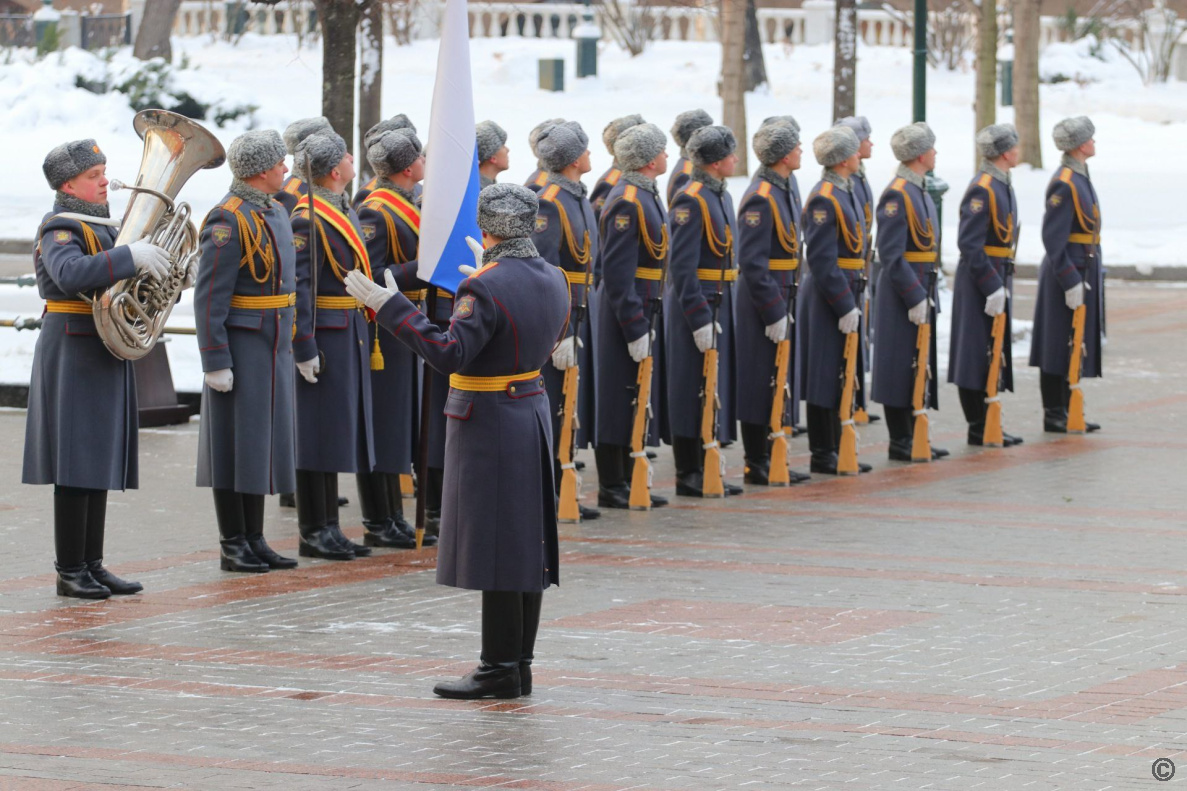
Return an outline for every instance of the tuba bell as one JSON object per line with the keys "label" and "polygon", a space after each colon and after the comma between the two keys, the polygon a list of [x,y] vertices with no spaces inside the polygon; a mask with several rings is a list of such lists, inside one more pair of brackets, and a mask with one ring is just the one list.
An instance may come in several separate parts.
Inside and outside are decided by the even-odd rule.
{"label": "tuba bell", "polygon": [[124,245],[143,239],[164,249],[171,259],[169,276],[159,281],[145,275],[138,275],[118,282],[92,300],[92,313],[99,336],[112,355],[127,360],[140,359],[150,352],[164,330],[165,323],[183,288],[186,275],[198,253],[198,233],[192,221],[189,203],[174,202],[182,187],[198,170],[219,167],[225,160],[225,152],[220,142],[202,126],[179,114],[157,109],[140,111],[134,118],[134,129],[144,142],[142,160],[135,184],[128,185],[112,180],[111,189],[128,189],[134,192],[125,212],[115,245]]}

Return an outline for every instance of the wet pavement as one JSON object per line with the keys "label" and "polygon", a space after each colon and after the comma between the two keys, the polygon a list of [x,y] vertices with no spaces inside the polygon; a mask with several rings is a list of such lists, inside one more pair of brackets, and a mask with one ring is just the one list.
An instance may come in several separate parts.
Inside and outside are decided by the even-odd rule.
{"label": "wet pavement", "polygon": [[[1027,439],[1014,449],[967,448],[954,389],[944,386],[934,440],[953,451],[951,459],[917,466],[888,462],[883,423],[862,430],[862,457],[876,468],[859,479],[821,479],[789,489],[757,489],[723,502],[673,498],[674,506],[648,514],[608,512],[599,520],[562,528],[562,587],[546,593],[533,696],[515,701],[446,702],[431,695],[432,683],[470,670],[478,655],[478,595],[433,584],[434,551],[383,552],[351,563],[304,561],[297,571],[242,576],[220,572],[210,493],[193,486],[198,424],[141,432],[141,490],[110,496],[107,561],[116,572],[145,582],[145,595],[85,604],[53,596],[51,492],[19,485],[24,412],[0,411],[0,615],[0,789],[228,789],[510,788],[537,791],[636,789],[1096,789],[1149,787],[1155,758],[1187,761],[1187,438],[1187,289],[1111,283],[1106,378],[1085,384],[1090,418],[1105,424],[1102,433],[1084,437],[1042,435],[1036,373],[1020,367],[1018,393],[1005,399],[1006,429]],[[267,532],[279,549],[296,551],[296,514],[269,501]],[[671,452],[661,451],[656,490],[672,495]],[[348,534],[362,534],[355,504],[342,511]],[[793,440],[794,467],[807,467],[806,439]],[[741,475],[741,448],[726,450],[732,479]],[[1032,287],[1023,287],[1018,313],[1030,313]],[[589,452],[585,491],[596,487]]]}

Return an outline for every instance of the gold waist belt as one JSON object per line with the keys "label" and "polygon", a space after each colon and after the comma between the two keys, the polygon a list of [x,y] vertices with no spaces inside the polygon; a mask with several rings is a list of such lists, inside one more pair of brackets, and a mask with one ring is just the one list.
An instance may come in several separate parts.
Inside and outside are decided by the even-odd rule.
{"label": "gold waist belt", "polygon": [[334,309],[348,310],[362,308],[364,305],[353,297],[321,296],[316,297],[316,305],[319,309],[336,310]]}
{"label": "gold waist belt", "polygon": [[408,300],[415,302],[422,301],[427,298],[428,289],[420,289],[406,292],[403,292]]}
{"label": "gold waist belt", "polygon": [[1097,235],[1085,233],[1073,233],[1069,235],[1069,243],[1092,245],[1098,245],[1100,242],[1100,237]]}
{"label": "gold waist belt", "polygon": [[46,312],[51,313],[66,313],[92,315],[92,307],[87,303],[80,300],[47,300],[46,307]]}
{"label": "gold waist belt", "polygon": [[657,281],[661,280],[663,271],[661,268],[647,267],[639,266],[636,270],[635,277],[638,279],[653,281]]}
{"label": "gold waist belt", "polygon": [[864,258],[838,258],[837,263],[838,267],[844,270],[865,270],[866,262]]}
{"label": "gold waist belt", "polygon": [[454,299],[454,294],[441,288],[437,288],[437,296],[440,300],[441,298],[448,299]]}
{"label": "gold waist belt", "polygon": [[793,271],[798,269],[800,262],[798,258],[792,258],[790,259],[771,259],[769,263],[769,269],[773,271]]}
{"label": "gold waist belt", "polygon": [[723,280],[727,282],[732,282],[737,280],[737,269],[727,269],[697,268],[697,278],[702,281],[718,281]]}
{"label": "gold waist belt", "polygon": [[904,253],[904,259],[909,262],[916,263],[934,263],[937,259],[937,251],[908,251]]}
{"label": "gold waist belt", "polygon": [[487,377],[475,376],[466,376],[459,374],[450,374],[450,387],[460,390],[478,392],[495,392],[507,390],[510,385],[516,382],[530,380],[540,376],[540,370],[534,370],[517,374]]}
{"label": "gold waist belt", "polygon": [[1014,250],[1012,248],[999,246],[986,246],[982,249],[987,256],[998,258],[1012,258],[1014,254]]}
{"label": "gold waist belt", "polygon": [[[231,296],[230,305],[233,308],[267,310],[294,306],[296,302],[296,292],[272,296],[255,296],[235,295]],[[325,298],[319,298],[319,307],[320,301]]]}
{"label": "gold waist belt", "polygon": [[583,271],[577,272],[575,271],[563,270],[567,280],[570,284],[585,285],[587,277],[587,273]]}

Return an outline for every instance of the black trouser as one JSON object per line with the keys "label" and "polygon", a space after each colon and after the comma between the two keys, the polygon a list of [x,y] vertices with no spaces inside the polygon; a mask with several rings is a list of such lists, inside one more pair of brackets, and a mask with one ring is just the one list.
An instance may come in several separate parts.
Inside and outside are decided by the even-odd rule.
{"label": "black trouser", "polygon": [[87,562],[101,559],[103,555],[107,490],[62,486],[54,486],[54,522],[55,554],[58,565],[64,568],[77,568]]}
{"label": "black trouser", "polygon": [[1040,390],[1044,409],[1053,410],[1066,410],[1070,400],[1070,389],[1067,379],[1062,375],[1040,372]]}
{"label": "black trouser", "polygon": [[984,390],[962,388],[958,388],[960,403],[970,430],[983,431],[987,408],[986,400],[988,396]]}
{"label": "black trouser", "polygon": [[[297,469],[296,474],[297,489],[296,502],[298,513],[299,528],[304,533],[324,527],[328,524],[327,480],[331,475],[323,472]],[[335,484],[335,496],[332,502],[335,512],[334,517],[336,522],[337,501]],[[335,479],[337,474],[331,474]]]}
{"label": "black trouser", "polygon": [[765,469],[769,466],[771,442],[769,428],[766,424],[757,424],[741,422],[741,430],[745,459],[749,465]]}
{"label": "black trouser", "polygon": [[699,438],[673,436],[672,441],[673,454],[677,476],[685,476],[703,472],[704,456],[703,442]]}
{"label": "black trouser", "polygon": [[828,457],[838,452],[840,439],[840,423],[838,411],[808,403],[807,408],[807,423],[810,453],[819,459]]}
{"label": "black trouser", "polygon": [[481,660],[484,665],[503,667],[518,667],[521,662],[530,664],[533,659],[542,603],[542,592],[484,591],[482,595],[482,651]]}
{"label": "black trouser", "polygon": [[246,494],[227,489],[214,488],[212,491],[215,504],[216,517],[221,537],[227,539],[242,537],[250,539],[262,536],[263,532],[265,500],[263,495]]}
{"label": "black trouser", "polygon": [[884,413],[891,443],[909,445],[913,442],[914,418],[913,409],[898,407],[884,406]]}

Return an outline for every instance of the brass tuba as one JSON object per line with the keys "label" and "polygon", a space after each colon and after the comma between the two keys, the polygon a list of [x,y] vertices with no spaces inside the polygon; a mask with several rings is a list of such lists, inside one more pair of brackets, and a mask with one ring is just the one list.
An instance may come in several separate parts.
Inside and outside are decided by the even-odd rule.
{"label": "brass tuba", "polygon": [[164,330],[165,323],[183,288],[186,275],[198,254],[198,233],[191,219],[190,205],[174,201],[183,186],[198,170],[219,167],[225,160],[225,151],[219,141],[203,127],[179,114],[157,109],[140,111],[134,118],[134,129],[144,141],[143,159],[134,185],[125,185],[113,179],[110,186],[113,190],[125,188],[135,193],[129,201],[115,245],[125,245],[143,238],[164,249],[171,259],[170,275],[159,281],[144,275],[138,275],[118,282],[92,300],[92,312],[99,336],[112,355],[127,360],[140,359],[149,353]]}

